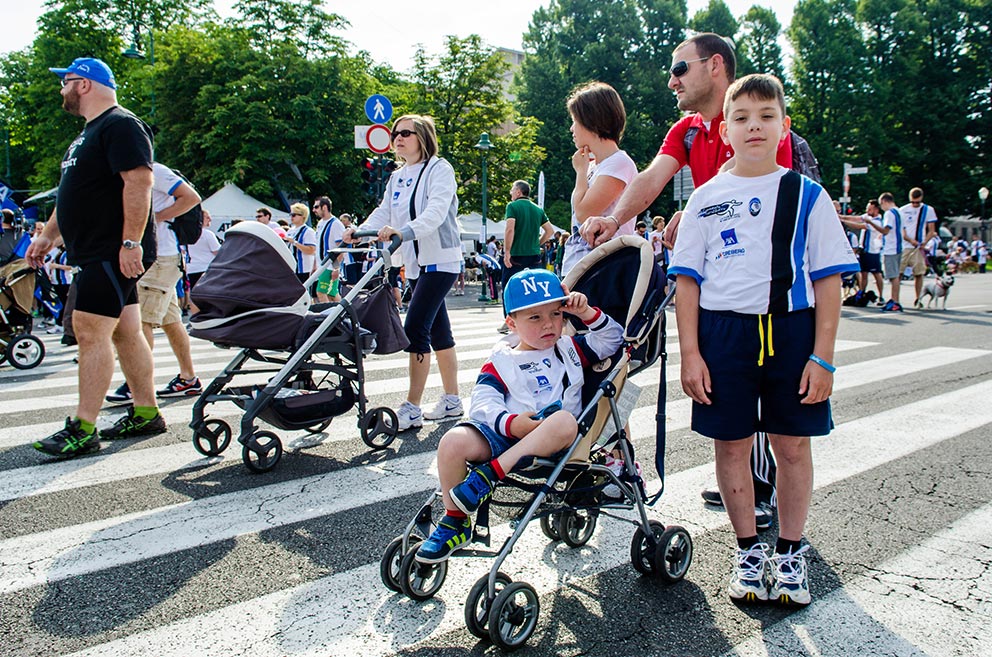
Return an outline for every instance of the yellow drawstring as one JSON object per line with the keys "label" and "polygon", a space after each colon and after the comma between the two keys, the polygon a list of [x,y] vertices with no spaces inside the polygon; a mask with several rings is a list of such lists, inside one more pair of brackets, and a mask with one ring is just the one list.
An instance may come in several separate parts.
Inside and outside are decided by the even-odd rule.
{"label": "yellow drawstring", "polygon": [[[768,356],[774,356],[772,320],[772,314],[758,316],[758,322],[760,346],[759,355],[757,363],[759,367],[763,366],[766,350]],[[762,317],[767,317],[767,344],[766,342],[764,325],[762,321]]]}

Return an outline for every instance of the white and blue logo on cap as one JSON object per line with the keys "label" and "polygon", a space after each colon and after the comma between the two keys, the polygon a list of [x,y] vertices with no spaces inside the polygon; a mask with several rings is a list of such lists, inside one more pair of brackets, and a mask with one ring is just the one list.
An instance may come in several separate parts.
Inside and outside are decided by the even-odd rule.
{"label": "white and blue logo on cap", "polygon": [[49,68],[49,70],[64,79],[68,73],[72,73],[95,82],[99,83],[112,89],[116,89],[117,87],[113,73],[107,64],[100,59],[92,58],[76,58],[68,68]]}
{"label": "white and blue logo on cap", "polygon": [[509,279],[504,290],[504,301],[506,312],[511,313],[555,301],[561,302],[565,300],[565,295],[560,281],[557,276],[548,270],[538,269],[520,271]]}

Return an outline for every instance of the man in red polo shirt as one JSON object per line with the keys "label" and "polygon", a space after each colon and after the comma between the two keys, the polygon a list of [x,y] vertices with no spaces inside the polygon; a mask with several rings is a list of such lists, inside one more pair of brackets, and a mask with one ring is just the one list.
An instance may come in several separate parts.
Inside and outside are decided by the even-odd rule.
{"label": "man in red polo shirt", "polygon": [[[717,174],[725,163],[733,157],[733,149],[721,139],[719,133],[726,90],[735,81],[736,61],[732,45],[724,38],[714,33],[701,33],[685,41],[674,49],[668,87],[675,93],[679,109],[696,113],[683,117],[669,130],[658,153],[648,168],[638,174],[625,190],[611,217],[589,217],[579,231],[590,244],[597,246],[612,238],[622,224],[634,221],[661,193],[681,167],[689,166],[695,187],[699,187]],[[755,486],[756,518],[759,529],[766,528],[773,521],[775,464],[766,435],[759,432],[752,455],[752,468]],[[777,154],[778,165],[796,170],[819,181],[818,165],[807,143],[791,132],[790,137],[781,141]],[[703,490],[702,497],[708,504],[723,504],[718,488]],[[678,218],[674,216],[665,234],[675,234]]]}

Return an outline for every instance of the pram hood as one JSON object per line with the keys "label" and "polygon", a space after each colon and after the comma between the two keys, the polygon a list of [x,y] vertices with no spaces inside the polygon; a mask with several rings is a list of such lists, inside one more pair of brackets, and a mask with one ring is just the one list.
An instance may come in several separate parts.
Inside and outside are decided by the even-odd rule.
{"label": "pram hood", "polygon": [[583,292],[589,299],[590,304],[597,306],[625,328],[625,341],[637,346],[647,338],[657,322],[657,307],[664,298],[664,273],[655,261],[653,250],[649,242],[640,236],[633,235],[615,238],[596,248],[580,260],[569,272],[563,281],[569,290]]}
{"label": "pram hood", "polygon": [[18,258],[1,267],[0,268],[0,306],[5,310],[13,308],[23,313],[30,314],[33,304],[34,292],[36,281],[36,272],[22,259]]}
{"label": "pram hood", "polygon": [[191,335],[214,342],[245,347],[281,349],[291,345],[309,306],[309,295],[296,275],[292,256],[282,240],[266,225],[247,221],[238,224],[226,231],[224,243],[190,295],[199,310],[191,319]]}

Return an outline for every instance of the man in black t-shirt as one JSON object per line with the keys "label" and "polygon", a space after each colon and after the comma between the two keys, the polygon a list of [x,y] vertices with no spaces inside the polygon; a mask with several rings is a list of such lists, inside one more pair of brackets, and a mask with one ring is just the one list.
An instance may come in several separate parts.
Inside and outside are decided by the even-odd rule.
{"label": "man in black t-shirt", "polygon": [[[74,279],[78,290],[72,324],[79,347],[79,401],[74,418],[67,418],[65,428],[32,445],[41,452],[60,457],[72,457],[100,449],[100,438],[115,439],[166,432],[166,425],[155,403],[152,354],[142,332],[136,292],[137,281],[156,256],[155,234],[150,209],[153,151],[151,129],[133,114],[117,105],[115,79],[109,67],[98,59],[78,58],[66,69],[50,69],[62,80],[63,109],[87,120],[82,132],[69,146],[63,159],[55,210],[43,233],[30,245],[26,258],[33,267],[41,267],[45,256],[57,242],[65,242],[69,263],[80,268]],[[115,347],[122,368],[133,389],[134,406],[110,428],[96,431],[96,419],[113,374]]]}

